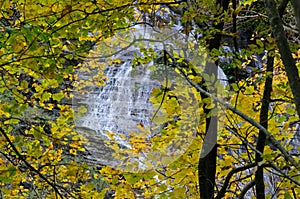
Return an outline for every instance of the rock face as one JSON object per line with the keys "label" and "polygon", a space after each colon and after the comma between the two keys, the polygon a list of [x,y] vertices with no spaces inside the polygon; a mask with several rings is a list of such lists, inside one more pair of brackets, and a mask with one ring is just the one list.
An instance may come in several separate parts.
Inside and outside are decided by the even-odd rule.
{"label": "rock face", "polygon": [[114,165],[118,162],[113,156],[114,151],[109,147],[105,141],[107,138],[103,136],[99,135],[92,129],[90,129],[86,127],[76,127],[77,132],[83,135],[88,139],[89,143],[86,147],[87,151],[88,152],[84,153],[83,159],[88,163],[94,165],[102,166],[107,165]]}

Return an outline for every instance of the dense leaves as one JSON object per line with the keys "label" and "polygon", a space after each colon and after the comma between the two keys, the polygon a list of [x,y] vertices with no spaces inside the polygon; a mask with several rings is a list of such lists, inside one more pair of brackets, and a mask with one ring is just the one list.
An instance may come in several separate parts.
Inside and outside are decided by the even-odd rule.
{"label": "dense leaves", "polygon": [[[295,20],[293,6],[283,0],[279,6],[277,15],[273,16],[270,8],[256,0],[226,1],[147,1],[57,0],[53,1],[45,0],[10,0],[1,2],[0,15],[0,192],[1,198],[103,198],[111,193],[116,198],[137,198],[140,194],[145,198],[200,198],[199,183],[213,185],[213,193],[209,198],[250,198],[256,196],[254,185],[259,186],[257,182],[262,182],[266,198],[297,198],[300,192],[299,165],[299,120],[297,82],[300,58],[298,32],[295,26],[299,19]],[[181,77],[175,83],[165,79],[164,87],[152,91],[150,100],[155,108],[159,109],[161,114],[153,118],[153,122],[164,127],[150,139],[132,132],[131,137],[126,139],[133,147],[124,151],[134,157],[144,153],[151,155],[151,151],[166,153],[165,158],[157,159],[154,152],[150,158],[151,169],[145,172],[133,173],[98,164],[88,159],[90,154],[85,150],[90,141],[86,135],[77,132],[74,122],[75,117],[84,115],[88,110],[85,106],[72,107],[73,91],[78,89],[84,93],[87,88],[104,86],[106,79],[104,69],[106,65],[120,64],[121,60],[112,58],[108,63],[102,63],[93,58],[101,53],[94,49],[99,49],[108,54],[115,53],[111,47],[103,45],[107,42],[126,48],[124,40],[113,40],[114,35],[138,24],[159,27],[180,27],[179,32],[192,38],[197,44],[189,42],[189,50],[202,55],[204,46],[213,61],[223,68],[229,80],[225,96],[204,93],[212,87],[219,89],[222,87],[215,76],[202,74],[193,65],[186,62],[184,52],[170,52],[165,60],[159,64],[159,55],[144,46],[137,47],[143,56],[134,55],[133,67],[150,63],[152,59],[156,59],[152,68],[152,75],[163,80],[164,67]],[[198,166],[203,141],[207,135],[208,118],[215,117],[218,113],[220,117],[216,148],[216,165],[212,165],[216,171],[213,182],[200,182]],[[169,156],[171,152],[167,146],[180,145],[180,140],[175,140],[180,133],[180,138],[193,139],[189,146],[175,160]],[[264,89],[268,85],[265,80],[273,78],[271,96],[265,101]],[[267,108],[266,114],[268,123],[263,126],[261,119],[263,102]],[[196,100],[200,106],[182,107],[182,101]],[[112,145],[115,157],[124,152],[118,145]],[[91,78],[78,80],[78,73],[89,74]],[[267,62],[274,58],[273,70],[267,70]],[[258,170],[263,171],[264,177],[260,178],[255,174]],[[286,37],[281,37],[276,30],[280,30]],[[263,142],[262,148],[257,147],[259,140]],[[222,106],[216,106],[215,101],[221,102]],[[265,140],[261,140],[261,133],[265,136]],[[289,68],[294,66],[293,74]],[[140,130],[146,130],[140,125]]]}

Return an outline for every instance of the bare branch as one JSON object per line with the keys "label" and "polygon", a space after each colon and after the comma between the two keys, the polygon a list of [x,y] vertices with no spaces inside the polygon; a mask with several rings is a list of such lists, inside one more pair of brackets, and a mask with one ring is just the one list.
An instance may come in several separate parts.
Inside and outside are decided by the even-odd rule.
{"label": "bare branch", "polygon": [[255,181],[253,180],[249,182],[241,191],[240,196],[239,194],[238,199],[243,199],[245,195],[248,191],[250,189],[255,185]]}
{"label": "bare branch", "polygon": [[226,108],[230,110],[234,113],[238,115],[246,121],[248,122],[260,130],[266,135],[266,139],[270,141],[274,147],[275,147],[282,153],[286,160],[287,160],[294,166],[299,169],[299,165],[297,163],[288,153],[281,145],[273,136],[271,133],[266,130],[263,126],[253,119],[242,112],[229,105],[228,103],[221,100],[215,96],[201,88],[198,84],[194,83],[186,74],[182,72],[183,70],[183,68],[177,64],[176,67],[178,67],[179,71],[181,71],[181,74],[185,77],[188,82],[200,92],[211,98],[216,102],[222,105]]}
{"label": "bare branch", "polygon": [[235,168],[230,171],[226,177],[225,181],[221,189],[218,194],[215,198],[216,199],[220,199],[224,197],[226,192],[226,190],[229,184],[231,177],[236,173],[252,168],[256,166],[256,163],[252,163],[245,166],[236,168]]}

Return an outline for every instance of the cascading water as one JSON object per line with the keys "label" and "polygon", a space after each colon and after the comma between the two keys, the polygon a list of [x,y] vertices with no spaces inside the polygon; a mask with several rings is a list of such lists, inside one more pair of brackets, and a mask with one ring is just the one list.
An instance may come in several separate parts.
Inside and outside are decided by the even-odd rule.
{"label": "cascading water", "polygon": [[[79,73],[79,81],[90,79],[100,71],[104,71],[103,75],[107,77],[104,82],[104,86],[89,85],[89,92],[75,101],[76,106],[85,106],[87,110],[86,114],[76,119],[76,127],[87,129],[92,132],[87,135],[91,145],[87,150],[100,162],[111,166],[136,172],[140,169],[146,170],[156,168],[158,163],[170,163],[185,152],[199,130],[198,126],[201,116],[199,101],[200,95],[174,67],[171,63],[167,64],[166,51],[171,56],[181,56],[192,66],[194,71],[200,74],[204,71],[205,64],[208,59],[204,49],[196,48],[192,52],[187,49],[193,48],[193,41],[189,41],[179,30],[169,30],[159,31],[142,27],[133,32],[120,33],[119,38],[109,40],[110,44],[103,44],[98,47],[98,57],[95,65],[106,65],[102,68],[86,65],[87,70],[83,67],[83,72]],[[218,77],[222,83],[226,82],[226,76],[219,67]],[[112,152],[107,150],[106,144],[114,147]],[[149,58],[149,52],[152,60],[143,61],[143,57]],[[118,153],[115,159],[110,159],[114,152]],[[138,60],[140,64],[132,64]],[[115,144],[122,148],[115,148]],[[125,46],[120,44],[128,42]]]}
{"label": "cascading water", "polygon": [[150,79],[150,71],[142,67],[138,67],[133,70],[131,62],[127,61],[117,65],[107,67],[105,74],[108,79],[105,86],[98,89],[98,94],[93,94],[89,96],[86,102],[88,104],[89,114],[80,119],[81,126],[96,129],[99,134],[106,136],[106,132],[114,132],[116,140],[120,144],[129,147],[125,140],[120,138],[118,135],[123,135],[128,136],[130,132],[138,132],[137,124],[146,127],[151,127],[150,115],[153,110],[152,103],[148,101],[155,86],[160,86],[159,82]]}

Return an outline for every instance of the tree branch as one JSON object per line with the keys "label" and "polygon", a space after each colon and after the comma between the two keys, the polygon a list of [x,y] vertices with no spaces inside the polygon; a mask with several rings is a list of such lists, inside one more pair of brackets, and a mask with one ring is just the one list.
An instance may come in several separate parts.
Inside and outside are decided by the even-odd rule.
{"label": "tree branch", "polygon": [[187,75],[182,72],[183,68],[178,64],[176,64],[176,65],[181,73],[190,84],[190,85],[194,87],[200,92],[211,98],[216,102],[222,105],[226,108],[230,110],[234,113],[238,115],[246,121],[248,122],[260,130],[266,135],[266,139],[275,147],[281,152],[287,161],[288,161],[294,166],[299,169],[299,165],[298,164],[288,153],[272,135],[260,124],[256,121],[242,112],[229,105],[229,104],[221,100],[220,99],[201,88],[198,84],[194,83]]}
{"label": "tree branch", "polygon": [[232,169],[227,175],[224,183],[221,189],[218,194],[215,198],[216,199],[220,199],[224,197],[231,178],[234,174],[251,168],[256,166],[256,163],[252,163],[250,164],[245,166]]}
{"label": "tree branch", "polygon": [[[281,57],[283,64],[284,64],[288,79],[294,98],[295,103],[298,116],[300,116],[300,80],[298,70],[296,66],[295,60],[293,59],[291,50],[290,49],[283,26],[283,24],[277,9],[276,6],[276,2],[273,0],[264,0],[265,6],[266,11],[269,18],[269,21],[272,28],[272,32],[275,38]],[[299,16],[300,18],[300,14],[299,12]]]}
{"label": "tree branch", "polygon": [[245,194],[247,193],[249,189],[250,189],[255,185],[255,181],[253,180],[249,182],[241,191],[240,196],[239,194],[238,199],[244,199]]}
{"label": "tree branch", "polygon": [[63,196],[54,184],[51,182],[43,175],[28,162],[26,160],[19,152],[3,129],[0,126],[0,131],[14,151],[21,161],[23,161],[28,168],[32,171],[39,175],[41,178],[42,179],[47,183],[54,189],[55,193],[57,193],[62,199],[63,197]]}
{"label": "tree branch", "polygon": [[[264,163],[263,161],[259,163],[258,162],[258,166],[265,167],[271,167],[283,176],[288,179],[292,182],[295,183],[295,184],[300,186],[300,182],[294,179],[290,176],[283,172],[281,169],[271,162],[267,163]],[[259,151],[251,144],[245,139],[241,138],[238,134],[235,129],[230,129],[236,132],[235,133],[243,142],[244,143],[248,146],[255,152],[259,154],[260,156],[264,155]]]}

